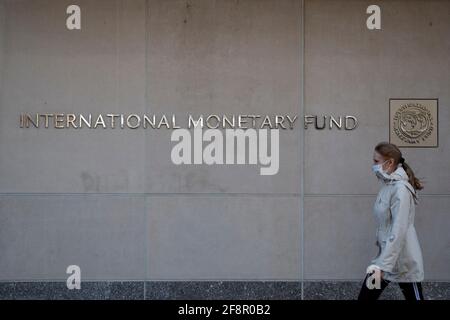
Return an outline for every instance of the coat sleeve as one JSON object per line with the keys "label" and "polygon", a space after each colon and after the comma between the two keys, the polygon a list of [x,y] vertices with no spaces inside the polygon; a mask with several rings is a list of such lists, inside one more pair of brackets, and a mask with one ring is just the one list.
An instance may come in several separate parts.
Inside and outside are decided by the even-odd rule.
{"label": "coat sleeve", "polygon": [[405,185],[399,185],[394,192],[390,207],[392,218],[392,228],[386,240],[386,244],[379,257],[376,259],[375,264],[380,267],[381,270],[391,273],[397,261],[399,255],[405,243],[406,235],[409,225],[410,207],[411,205],[410,192]]}

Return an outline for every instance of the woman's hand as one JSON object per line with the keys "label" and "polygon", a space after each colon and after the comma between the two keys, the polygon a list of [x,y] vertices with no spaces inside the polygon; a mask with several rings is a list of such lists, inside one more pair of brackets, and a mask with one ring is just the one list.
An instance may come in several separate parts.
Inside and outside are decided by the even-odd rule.
{"label": "woman's hand", "polygon": [[379,274],[380,280],[382,280],[384,279],[384,271],[380,269],[380,267],[374,264],[373,264],[366,268],[366,274],[373,275],[374,275],[376,272],[378,276]]}

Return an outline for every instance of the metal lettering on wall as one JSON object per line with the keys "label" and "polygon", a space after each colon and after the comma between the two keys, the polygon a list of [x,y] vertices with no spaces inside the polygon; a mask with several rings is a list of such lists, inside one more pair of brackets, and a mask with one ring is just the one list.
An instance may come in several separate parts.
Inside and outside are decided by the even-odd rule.
{"label": "metal lettering on wall", "polygon": [[438,147],[438,99],[390,99],[390,142],[395,144],[400,147]]}
{"label": "metal lettering on wall", "polygon": [[[61,129],[68,128],[79,129],[84,128],[95,129],[100,127],[104,129],[127,128],[131,129],[144,128],[158,129],[162,128],[173,129],[178,129],[182,127],[192,128],[196,127],[214,129],[220,128],[224,129],[229,128],[247,129],[251,128],[256,129],[293,129],[298,117],[297,115],[233,115],[229,116],[225,115],[217,115],[213,114],[205,116],[194,116],[189,114],[184,121],[179,121],[176,115],[134,114],[111,114],[113,113],[93,115],[89,114],[37,113],[20,113],[19,122],[20,128],[52,128]],[[352,115],[337,116],[327,115],[320,116],[314,115],[304,115],[304,129],[308,129],[310,126],[318,130],[335,128],[339,130],[354,130],[358,125],[357,117]]]}

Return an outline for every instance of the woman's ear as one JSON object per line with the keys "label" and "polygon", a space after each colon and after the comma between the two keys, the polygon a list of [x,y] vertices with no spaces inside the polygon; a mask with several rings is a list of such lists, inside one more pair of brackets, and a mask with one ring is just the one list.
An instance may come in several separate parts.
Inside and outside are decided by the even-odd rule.
{"label": "woman's ear", "polygon": [[389,166],[392,170],[393,172],[395,169],[395,160],[392,158],[391,157],[389,164]]}
{"label": "woman's ear", "polygon": [[386,162],[383,165],[383,170],[384,170],[389,173],[391,173],[393,170],[393,159],[391,158],[384,161]]}

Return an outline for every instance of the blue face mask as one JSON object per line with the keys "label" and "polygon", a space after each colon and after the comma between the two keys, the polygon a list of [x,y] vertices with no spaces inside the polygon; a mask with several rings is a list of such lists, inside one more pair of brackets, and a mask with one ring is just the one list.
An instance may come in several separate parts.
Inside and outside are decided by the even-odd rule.
{"label": "blue face mask", "polygon": [[385,163],[389,160],[387,160],[380,164],[375,164],[372,166],[372,170],[379,178],[386,177],[389,175],[384,171],[382,167],[384,163]]}

